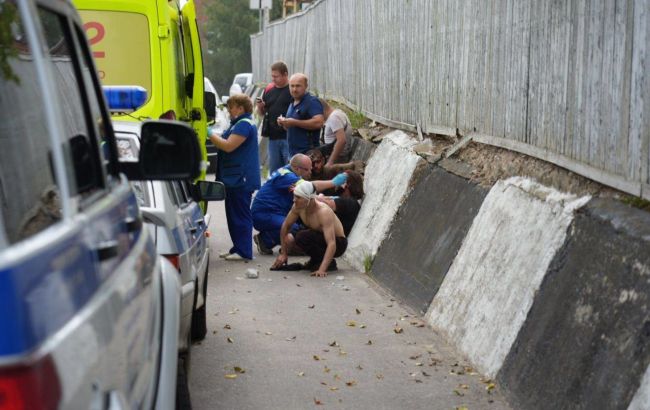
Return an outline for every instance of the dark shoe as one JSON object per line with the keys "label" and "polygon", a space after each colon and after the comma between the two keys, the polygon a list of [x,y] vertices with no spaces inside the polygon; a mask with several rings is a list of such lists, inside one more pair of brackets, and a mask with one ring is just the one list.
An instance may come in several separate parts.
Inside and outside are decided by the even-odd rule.
{"label": "dark shoe", "polygon": [[332,260],[329,265],[327,269],[327,272],[337,271],[338,269],[337,264],[335,259],[332,259]]}
{"label": "dark shoe", "polygon": [[264,243],[260,237],[259,238],[259,234],[255,234],[253,238],[257,248],[258,252],[262,255],[273,255],[273,250],[266,247]]}

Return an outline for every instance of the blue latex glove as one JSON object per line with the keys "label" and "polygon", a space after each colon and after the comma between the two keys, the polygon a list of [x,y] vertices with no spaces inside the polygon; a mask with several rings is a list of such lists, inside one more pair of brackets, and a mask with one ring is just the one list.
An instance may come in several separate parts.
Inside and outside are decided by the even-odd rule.
{"label": "blue latex glove", "polygon": [[339,173],[339,174],[335,176],[332,180],[332,183],[335,185],[333,186],[339,187],[346,183],[347,179],[347,174],[345,173]]}

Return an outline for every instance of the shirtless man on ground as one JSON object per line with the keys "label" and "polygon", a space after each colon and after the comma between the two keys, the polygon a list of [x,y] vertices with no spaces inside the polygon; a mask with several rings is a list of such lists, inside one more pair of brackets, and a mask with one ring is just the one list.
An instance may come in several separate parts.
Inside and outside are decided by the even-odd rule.
{"label": "shirtless man on ground", "polygon": [[[342,255],[347,247],[347,239],[344,233],[343,226],[330,207],[316,200],[317,193],[312,183],[305,182],[298,185],[294,192],[294,203],[282,226],[280,235],[281,241],[281,248],[280,253],[271,268],[279,268],[288,262],[288,249],[293,246],[293,242],[303,250],[311,258],[303,267],[312,271],[311,276],[323,277],[327,275],[327,271],[337,270],[335,258]],[[299,217],[309,229],[301,230],[293,238],[289,231]]]}

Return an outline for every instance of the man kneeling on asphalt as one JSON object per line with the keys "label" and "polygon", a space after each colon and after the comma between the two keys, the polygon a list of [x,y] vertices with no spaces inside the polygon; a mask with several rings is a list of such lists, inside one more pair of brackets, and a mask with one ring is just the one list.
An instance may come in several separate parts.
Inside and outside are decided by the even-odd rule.
{"label": "man kneeling on asphalt", "polygon": [[288,250],[293,244],[294,239],[290,232],[292,225],[300,218],[307,228],[296,233],[295,238],[295,244],[303,250],[310,258],[303,268],[311,271],[311,275],[319,277],[327,276],[327,271],[337,270],[335,258],[341,256],[347,248],[347,240],[341,223],[329,206],[316,200],[317,193],[312,183],[305,182],[295,187],[294,193],[294,203],[281,228],[281,248],[280,253],[272,267],[276,269],[286,265],[288,260]]}

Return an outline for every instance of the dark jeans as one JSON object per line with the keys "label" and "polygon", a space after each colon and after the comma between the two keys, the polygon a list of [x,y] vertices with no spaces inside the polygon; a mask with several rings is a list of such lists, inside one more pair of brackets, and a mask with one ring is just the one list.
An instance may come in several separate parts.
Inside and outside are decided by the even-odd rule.
{"label": "dark jeans", "polygon": [[[327,247],[327,243],[322,232],[309,229],[305,229],[297,232],[295,236],[296,245],[300,247],[310,258],[310,263],[315,264],[320,264],[322,261]],[[347,248],[347,238],[343,237],[336,237],[336,250],[334,256],[334,258],[341,256]]]}

